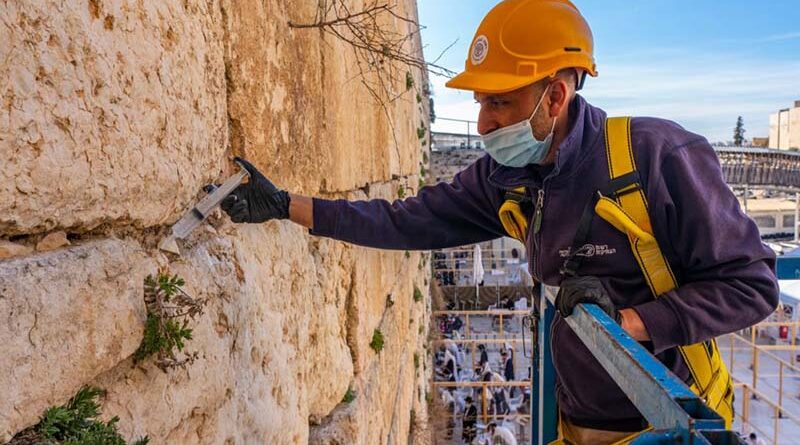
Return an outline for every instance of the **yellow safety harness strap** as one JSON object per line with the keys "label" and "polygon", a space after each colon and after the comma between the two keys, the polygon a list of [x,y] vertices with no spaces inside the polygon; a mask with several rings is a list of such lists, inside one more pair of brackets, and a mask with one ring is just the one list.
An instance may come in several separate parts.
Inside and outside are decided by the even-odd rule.
{"label": "yellow safety harness strap", "polygon": [[[676,279],[654,236],[648,212],[646,196],[639,183],[626,185],[621,190],[612,190],[613,199],[606,197],[599,198],[595,206],[595,212],[603,219],[619,230],[627,234],[633,252],[653,295],[657,297],[677,287]],[[706,342],[678,347],[690,371],[693,381],[691,389],[701,397],[725,420],[726,426],[730,428],[733,413],[732,406],[733,387],[731,379],[717,348],[716,341],[712,340]],[[634,174],[636,170],[630,136],[630,117],[607,118],[606,125],[606,147],[609,173],[612,182],[624,176]]]}
{"label": "yellow safety harness strap", "polygon": [[[643,191],[639,185],[636,190],[630,193],[625,193],[618,191],[617,201],[620,209],[641,231],[651,235],[647,243],[626,230],[634,253],[649,285],[653,295],[658,296],[677,287],[675,278],[668,263],[663,256],[655,240],[652,236],[653,232],[648,212],[646,197]],[[630,117],[623,118],[608,118],[606,126],[606,146],[610,179],[613,180],[636,170],[630,138]],[[598,212],[600,216],[607,220],[603,215]]]}
{"label": "yellow safety harness strap", "polygon": [[506,192],[504,202],[499,210],[499,217],[502,224],[509,236],[518,240],[524,244],[528,226],[527,218],[522,209],[522,203],[530,202],[530,198],[526,196],[524,187],[518,187]]}

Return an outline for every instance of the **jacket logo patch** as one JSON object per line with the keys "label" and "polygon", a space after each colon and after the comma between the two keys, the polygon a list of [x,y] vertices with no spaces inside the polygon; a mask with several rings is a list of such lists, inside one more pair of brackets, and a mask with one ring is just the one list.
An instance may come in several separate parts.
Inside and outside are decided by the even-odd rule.
{"label": "jacket logo patch", "polygon": [[[575,256],[589,257],[598,256],[611,255],[616,253],[616,248],[609,248],[609,246],[605,244],[601,245],[597,244],[585,244],[574,253]],[[571,247],[569,248],[559,250],[559,255],[564,258],[571,255]]]}

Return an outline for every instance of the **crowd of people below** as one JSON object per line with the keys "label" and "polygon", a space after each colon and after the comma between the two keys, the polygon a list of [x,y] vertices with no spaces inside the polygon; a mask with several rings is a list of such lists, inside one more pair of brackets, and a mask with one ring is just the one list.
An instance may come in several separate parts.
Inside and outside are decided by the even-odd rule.
{"label": "crowd of people below", "polygon": [[[494,445],[517,445],[516,437],[527,424],[531,397],[529,386],[485,386],[439,387],[439,395],[450,416],[446,433],[452,438],[459,418],[461,422],[461,440],[467,444]],[[474,358],[471,351],[458,341],[463,335],[464,322],[457,314],[440,317],[439,328],[445,339],[435,354],[435,380],[446,382],[517,382],[517,377],[515,369],[514,350],[510,342],[505,343],[477,344]],[[508,305],[510,301],[504,301],[500,304]],[[515,307],[512,300],[509,307]]]}

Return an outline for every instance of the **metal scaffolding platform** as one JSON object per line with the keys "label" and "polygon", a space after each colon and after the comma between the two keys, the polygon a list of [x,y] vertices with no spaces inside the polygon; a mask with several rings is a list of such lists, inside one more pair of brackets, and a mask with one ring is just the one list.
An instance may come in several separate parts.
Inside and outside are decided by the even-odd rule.
{"label": "metal scaffolding platform", "polygon": [[[642,434],[631,443],[638,445],[653,444],[744,444],[736,433],[725,429],[723,420],[713,411],[679,379],[596,305],[580,304],[570,317],[564,319],[651,425],[653,430]],[[539,354],[535,358],[532,386],[538,389],[538,398],[533,398],[531,410],[533,414],[532,431],[532,445],[545,445],[557,438],[557,412],[554,388],[555,377],[549,347],[549,330],[555,311],[553,304],[558,288],[544,287],[536,324]]]}

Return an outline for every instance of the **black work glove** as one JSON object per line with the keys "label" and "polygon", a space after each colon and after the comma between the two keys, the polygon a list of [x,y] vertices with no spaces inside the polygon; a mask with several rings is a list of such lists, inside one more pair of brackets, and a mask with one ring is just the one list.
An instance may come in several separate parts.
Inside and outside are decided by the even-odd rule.
{"label": "black work glove", "polygon": [[251,164],[242,158],[236,157],[235,160],[241,164],[248,172],[250,177],[248,182],[240,185],[227,197],[221,202],[220,206],[230,217],[234,223],[259,223],[274,219],[285,219],[289,217],[289,209],[290,199],[287,191],[279,189]]}
{"label": "black work glove", "polygon": [[596,276],[581,276],[579,277],[570,277],[563,280],[556,298],[555,304],[556,308],[563,317],[570,316],[577,304],[584,303],[596,304],[618,323],[621,321],[621,315],[617,310],[601,281]]}

